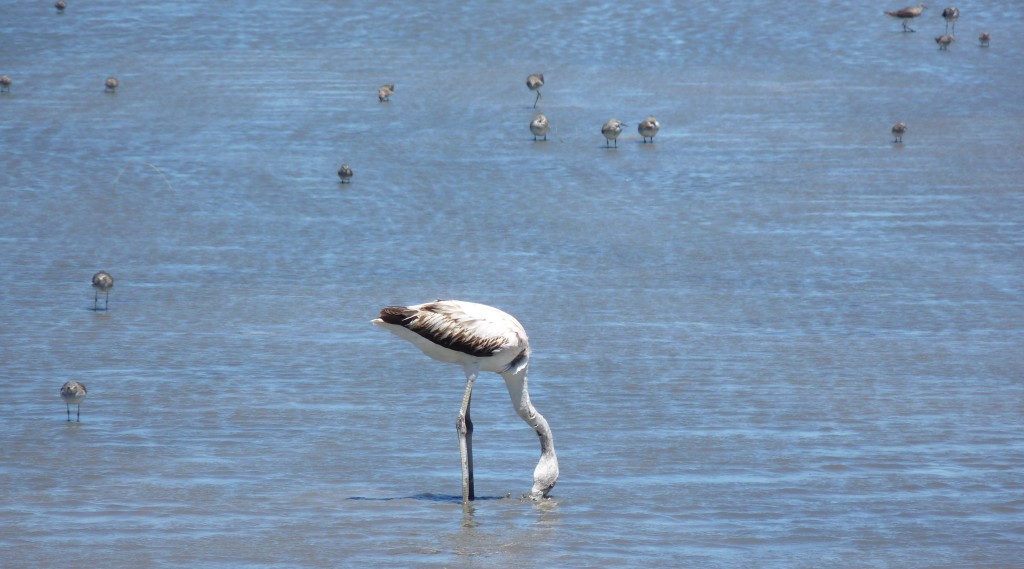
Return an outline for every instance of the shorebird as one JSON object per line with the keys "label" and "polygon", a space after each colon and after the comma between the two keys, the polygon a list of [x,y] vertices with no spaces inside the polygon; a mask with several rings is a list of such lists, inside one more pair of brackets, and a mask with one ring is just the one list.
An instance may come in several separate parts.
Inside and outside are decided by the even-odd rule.
{"label": "shorebird", "polygon": [[602,127],[601,132],[606,139],[606,148],[609,142],[614,141],[616,149],[617,147],[617,139],[621,133],[622,127],[626,125],[619,120],[614,118],[606,122]]}
{"label": "shorebird", "polygon": [[480,371],[490,371],[502,375],[517,414],[535,430],[540,439],[541,457],[534,471],[534,482],[529,496],[534,500],[545,498],[556,483],[559,473],[552,432],[547,422],[532,404],[526,387],[530,350],[525,330],[514,317],[494,307],[475,303],[451,300],[439,300],[412,306],[390,306],[382,309],[379,318],[371,321],[415,345],[428,356],[439,361],[460,365],[463,369],[467,382],[456,424],[460,445],[463,498],[464,503],[475,500],[472,458],[472,438],[473,426],[469,416],[473,384]]}
{"label": "shorebird", "polygon": [[95,290],[94,299],[94,311],[98,310],[98,296],[99,292],[105,292],[105,306],[104,310],[108,310],[109,300],[109,292],[112,288],[114,284],[114,280],[112,276],[105,271],[99,271],[92,276],[92,286]]}
{"label": "shorebird", "polygon": [[904,32],[913,32],[916,31],[907,25],[907,21],[917,17],[921,15],[922,11],[927,7],[922,3],[912,7],[905,7],[895,11],[888,11],[884,13],[887,15],[901,20]]}
{"label": "shorebird", "polygon": [[12,79],[6,75],[2,75],[0,78],[0,92],[10,92],[10,87],[12,83]]}
{"label": "shorebird", "polygon": [[543,136],[543,140],[545,140],[549,129],[549,122],[545,115],[538,113],[535,118],[531,121],[530,128],[531,131],[534,136],[534,141],[536,141],[538,136]]}
{"label": "shorebird", "polygon": [[337,173],[342,184],[349,183],[353,175],[353,171],[347,164],[343,164],[339,169]]}
{"label": "shorebird", "polygon": [[981,47],[988,47],[990,42],[990,34],[987,32],[982,32],[979,36],[979,40]]}
{"label": "shorebird", "polygon": [[660,129],[660,124],[654,116],[648,116],[647,119],[639,123],[638,128],[639,133],[643,138],[643,142],[647,143],[647,138],[651,138],[650,142],[653,143],[653,139]]}
{"label": "shorebird", "polygon": [[894,143],[902,143],[902,138],[907,129],[907,125],[903,122],[898,122],[893,126],[891,130],[894,137]]}
{"label": "shorebird", "polygon": [[55,7],[58,13],[63,13],[64,11],[67,7],[67,3],[63,0],[59,0],[55,3]]}
{"label": "shorebird", "polygon": [[60,396],[66,402],[67,417],[67,421],[70,422],[70,405],[74,404],[77,406],[76,419],[80,423],[80,403],[86,398],[87,390],[85,385],[76,381],[67,381],[60,389]]}
{"label": "shorebird", "polygon": [[526,80],[526,85],[530,91],[536,91],[536,96],[533,108],[536,108],[538,102],[541,97],[540,89],[544,84],[544,78],[543,74],[530,74]]}
{"label": "shorebird", "polygon": [[943,9],[942,16],[946,23],[946,30],[947,34],[951,31],[950,26],[955,34],[955,26],[960,14],[958,8],[951,6]]}
{"label": "shorebird", "polygon": [[947,50],[950,44],[955,41],[954,36],[949,34],[945,34],[935,38],[936,43],[939,45],[939,50]]}
{"label": "shorebird", "polygon": [[119,84],[119,80],[114,77],[108,77],[105,81],[105,91],[111,92],[115,92]]}
{"label": "shorebird", "polygon": [[380,102],[390,102],[390,96],[393,94],[395,87],[394,83],[381,86],[378,90],[378,97]]}

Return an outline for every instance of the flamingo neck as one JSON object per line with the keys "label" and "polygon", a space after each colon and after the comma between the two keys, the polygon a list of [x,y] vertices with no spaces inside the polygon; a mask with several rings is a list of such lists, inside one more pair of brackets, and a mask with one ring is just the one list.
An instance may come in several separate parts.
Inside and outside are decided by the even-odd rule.
{"label": "flamingo neck", "polygon": [[547,421],[533,406],[528,393],[526,369],[522,369],[519,373],[506,373],[502,374],[517,414],[534,429],[540,440],[541,456],[534,473],[534,484],[530,495],[533,500],[544,498],[555,484],[559,474],[558,462],[554,447],[553,434]]}

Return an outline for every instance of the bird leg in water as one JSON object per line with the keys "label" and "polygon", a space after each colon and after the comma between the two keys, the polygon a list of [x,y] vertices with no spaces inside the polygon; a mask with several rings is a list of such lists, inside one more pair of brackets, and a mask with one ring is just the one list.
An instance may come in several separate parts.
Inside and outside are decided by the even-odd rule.
{"label": "bird leg in water", "polygon": [[[96,290],[94,297],[94,311],[98,311],[98,294],[99,290]],[[105,306],[104,310],[109,310],[109,290],[105,294]]]}
{"label": "bird leg in water", "polygon": [[473,474],[472,447],[472,437],[473,427],[470,415],[471,398],[473,385],[478,373],[477,369],[466,369],[467,382],[466,389],[457,419],[456,426],[459,437],[462,472],[463,503],[475,500],[475,494]]}

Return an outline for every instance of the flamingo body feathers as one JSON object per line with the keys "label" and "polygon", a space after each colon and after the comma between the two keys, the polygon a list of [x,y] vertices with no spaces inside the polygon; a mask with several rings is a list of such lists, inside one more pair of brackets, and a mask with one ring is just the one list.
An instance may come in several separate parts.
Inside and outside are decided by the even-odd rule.
{"label": "flamingo body feathers", "polygon": [[373,320],[374,324],[381,326],[414,344],[427,355],[436,360],[464,365],[475,365],[477,369],[499,373],[518,372],[525,369],[529,356],[528,338],[521,324],[511,315],[490,306],[463,301],[440,300],[413,306],[391,306],[382,308],[380,318]]}

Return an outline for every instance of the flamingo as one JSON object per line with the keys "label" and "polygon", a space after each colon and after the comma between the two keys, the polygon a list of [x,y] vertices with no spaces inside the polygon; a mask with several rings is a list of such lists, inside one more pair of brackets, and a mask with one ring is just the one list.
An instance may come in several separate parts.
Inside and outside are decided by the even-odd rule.
{"label": "flamingo", "polygon": [[638,132],[642,135],[644,144],[647,142],[647,138],[651,139],[650,143],[653,143],[653,139],[660,129],[660,124],[654,116],[648,116],[646,120],[642,121],[638,126]]}
{"label": "flamingo", "polygon": [[901,20],[904,32],[914,32],[915,30],[907,26],[907,21],[921,15],[921,14],[926,7],[926,5],[922,3],[912,7],[905,7],[895,11],[886,11],[885,14],[887,15]]}
{"label": "flamingo", "polygon": [[543,136],[543,140],[545,140],[549,129],[549,125],[548,120],[545,115],[538,113],[535,118],[531,121],[530,128],[531,131],[534,136],[534,141],[536,141],[538,136]]}
{"label": "flamingo", "polygon": [[603,125],[601,131],[606,139],[606,148],[609,142],[614,141],[617,149],[617,139],[622,131],[622,126],[626,126],[618,119],[615,118],[611,119]]}
{"label": "flamingo", "polygon": [[536,96],[533,108],[536,108],[538,102],[541,97],[540,89],[544,84],[544,78],[543,74],[530,74],[526,80],[526,85],[530,91],[536,91]]}
{"label": "flamingo", "polygon": [[105,292],[105,306],[104,310],[108,310],[109,300],[109,292],[112,288],[114,284],[114,280],[112,276],[105,271],[99,271],[92,276],[92,286],[95,290],[94,301],[94,311],[98,309],[98,296],[99,292]]}
{"label": "flamingo", "polygon": [[470,302],[451,300],[439,300],[412,306],[389,306],[382,309],[379,317],[371,322],[411,342],[428,356],[439,361],[460,365],[466,375],[467,383],[456,423],[461,453],[463,504],[475,499],[472,458],[472,423],[470,419],[470,406],[473,385],[480,371],[492,371],[503,377],[517,414],[535,430],[540,439],[541,457],[534,471],[534,482],[529,497],[534,500],[545,498],[556,483],[559,473],[552,432],[546,420],[532,405],[527,388],[527,378],[530,350],[525,330],[514,317],[494,307]]}
{"label": "flamingo", "polygon": [[907,125],[903,122],[898,122],[893,126],[891,130],[894,137],[894,143],[902,143],[902,138],[907,129]]}
{"label": "flamingo", "polygon": [[60,388],[60,395],[66,404],[67,414],[67,421],[70,422],[70,405],[74,403],[77,407],[76,420],[80,423],[80,403],[86,398],[87,390],[84,384],[76,381],[68,381]]}

